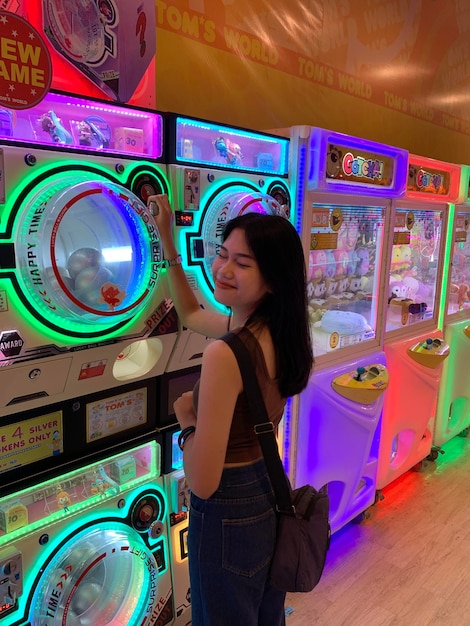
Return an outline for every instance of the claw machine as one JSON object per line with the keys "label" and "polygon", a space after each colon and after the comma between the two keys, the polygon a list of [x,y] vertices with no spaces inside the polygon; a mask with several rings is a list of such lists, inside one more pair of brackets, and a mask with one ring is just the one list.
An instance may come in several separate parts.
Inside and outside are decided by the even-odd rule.
{"label": "claw machine", "polygon": [[394,203],[405,192],[407,168],[407,151],[320,128],[294,127],[290,133],[294,143],[292,164],[303,188],[302,233],[308,271],[308,297],[315,365],[307,387],[295,400],[290,435],[291,447],[290,476],[295,487],[309,482],[318,489],[326,485],[330,499],[330,522],[333,533],[362,514],[375,501],[379,425],[389,377],[387,364],[382,344],[383,304],[380,294],[388,283],[386,250]]}
{"label": "claw machine", "polygon": [[412,468],[421,466],[423,461],[431,452],[438,391],[444,361],[449,355],[449,346],[438,323],[444,260],[446,233],[450,208],[460,195],[460,166],[410,154],[406,197],[397,201],[393,225],[393,237],[388,252],[390,263],[390,275],[384,298],[386,298],[384,347],[390,374],[389,392],[385,398],[380,439],[377,484],[379,490]]}
{"label": "claw machine", "polygon": [[449,227],[447,231],[446,256],[444,262],[441,299],[439,327],[444,329],[444,339],[450,348],[450,354],[443,364],[433,436],[433,445],[437,450],[450,439],[457,435],[466,436],[470,425],[470,378],[468,364],[470,360],[470,189],[469,185],[470,175],[470,166],[461,166],[461,185],[462,193],[459,203],[450,206],[449,215]]}

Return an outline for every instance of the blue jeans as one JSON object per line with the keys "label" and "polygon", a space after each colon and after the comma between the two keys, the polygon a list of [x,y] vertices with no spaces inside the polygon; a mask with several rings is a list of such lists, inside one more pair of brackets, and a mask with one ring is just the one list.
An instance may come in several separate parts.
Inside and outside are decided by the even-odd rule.
{"label": "blue jeans", "polygon": [[192,626],[286,626],[284,609],[285,593],[271,587],[267,581],[276,538],[276,520],[274,497],[264,462],[260,460],[251,465],[224,469],[218,490],[209,499],[203,500],[192,493],[189,520],[188,549],[191,596]]}

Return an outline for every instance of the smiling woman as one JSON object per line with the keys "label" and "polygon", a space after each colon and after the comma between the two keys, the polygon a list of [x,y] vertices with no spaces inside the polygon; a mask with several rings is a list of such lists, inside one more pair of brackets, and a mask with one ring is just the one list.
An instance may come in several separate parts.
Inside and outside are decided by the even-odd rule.
{"label": "smiling woman", "polygon": [[[205,348],[200,380],[192,391],[186,391],[174,403],[175,413],[184,434],[181,439],[185,475],[191,491],[191,506],[188,539],[188,548],[193,626],[220,624],[227,626],[284,626],[284,593],[271,586],[268,577],[276,539],[277,521],[274,496],[252,419],[237,362],[231,348],[223,341],[214,341]],[[284,216],[247,212],[226,222],[212,267],[215,299],[231,310],[233,331],[243,341],[251,356],[270,420],[275,430],[283,415],[287,397],[300,392],[307,384],[313,361],[307,314],[304,255],[299,236],[292,225]],[[184,325],[207,336],[221,339],[229,328],[230,316],[200,308],[186,278],[182,264],[169,264],[168,271],[172,299]],[[148,200],[157,206],[154,212],[166,259],[176,259],[178,254],[172,235],[173,216],[167,196],[151,196]]]}

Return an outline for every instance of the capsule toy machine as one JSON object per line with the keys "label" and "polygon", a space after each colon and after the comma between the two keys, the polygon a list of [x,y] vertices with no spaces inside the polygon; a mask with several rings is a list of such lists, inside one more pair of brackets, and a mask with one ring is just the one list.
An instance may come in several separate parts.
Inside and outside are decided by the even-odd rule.
{"label": "capsule toy machine", "polygon": [[292,410],[290,477],[295,487],[309,482],[318,489],[327,486],[330,502],[330,526],[334,533],[352,520],[360,517],[375,500],[379,425],[389,376],[382,344],[383,307],[380,295],[387,281],[387,262],[384,254],[395,199],[404,193],[406,181],[407,151],[324,129],[309,127],[294,127],[291,131],[299,182],[303,180],[302,234],[308,267],[308,298],[315,366],[306,388],[295,400]]}
{"label": "capsule toy machine", "polygon": [[433,450],[439,450],[442,445],[456,435],[466,436],[470,425],[470,377],[468,365],[470,361],[470,188],[470,166],[461,166],[461,187],[462,193],[458,203],[449,207],[449,227],[447,231],[446,256],[444,261],[439,325],[444,331],[444,341],[450,346],[450,354],[443,364],[433,436]]}
{"label": "capsule toy machine", "polygon": [[460,166],[410,154],[406,197],[397,201],[393,227],[393,236],[388,253],[390,261],[390,277],[384,296],[387,300],[385,313],[386,317],[384,347],[390,374],[389,391],[385,399],[380,439],[377,485],[379,490],[412,468],[420,468],[425,457],[435,458],[435,451],[431,451],[438,392],[443,363],[449,354],[449,347],[438,324],[446,234],[450,206],[460,196]]}
{"label": "capsule toy machine", "polygon": [[140,378],[157,376],[163,372],[177,337],[177,318],[162,288],[161,253],[156,224],[145,203],[151,193],[170,192],[163,156],[163,117],[155,112],[51,92],[37,105],[21,112],[1,108],[0,184],[0,416],[68,398],[118,386]]}
{"label": "capsule toy machine", "polygon": [[[201,306],[221,307],[213,298],[213,285],[211,266],[220,246],[224,224],[237,215],[252,211],[289,217],[295,225],[296,213],[294,208],[288,169],[289,153],[289,140],[281,137],[228,126],[213,122],[170,114],[167,125],[169,154],[167,158],[170,180],[174,195],[175,227],[183,262],[183,267]],[[173,371],[200,364],[202,353],[208,339],[181,327],[180,335],[166,371]]]}
{"label": "capsule toy machine", "polygon": [[158,391],[152,378],[133,382],[120,387],[58,402],[3,418],[0,430],[0,465],[2,476],[0,495],[0,555],[2,603],[0,609],[0,626],[113,625],[140,626],[150,624],[172,624],[175,618],[168,530],[168,502],[161,474],[162,439],[156,431],[158,424]]}

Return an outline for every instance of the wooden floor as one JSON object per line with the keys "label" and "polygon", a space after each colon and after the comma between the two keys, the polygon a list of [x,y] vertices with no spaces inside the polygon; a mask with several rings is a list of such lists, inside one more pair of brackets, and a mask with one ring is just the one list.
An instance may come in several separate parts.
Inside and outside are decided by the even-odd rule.
{"label": "wooden floor", "polygon": [[286,604],[288,614],[286,626],[465,626],[470,624],[470,437],[456,437],[443,446],[445,453],[434,462],[427,462],[420,472],[410,471],[383,490],[384,499],[369,509],[370,517],[358,524],[350,524],[333,535],[324,575],[317,588],[308,594],[288,594]]}

